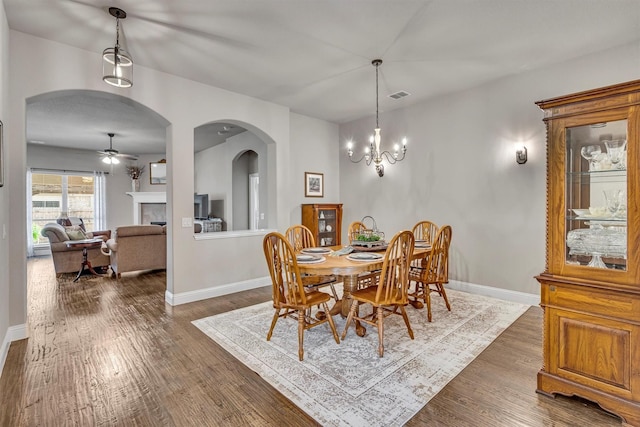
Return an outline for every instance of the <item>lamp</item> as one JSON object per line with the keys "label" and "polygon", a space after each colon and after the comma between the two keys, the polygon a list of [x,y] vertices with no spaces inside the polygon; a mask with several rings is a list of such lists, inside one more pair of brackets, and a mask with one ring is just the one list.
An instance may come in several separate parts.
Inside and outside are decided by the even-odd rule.
{"label": "lamp", "polygon": [[525,145],[523,144],[519,144],[517,145],[516,146],[516,162],[519,164],[523,164],[527,162],[527,149]]}
{"label": "lamp", "polygon": [[125,19],[127,15],[125,11],[115,7],[109,7],[109,13],[116,18],[116,42],[115,47],[109,47],[103,51],[103,80],[107,83],[116,87],[127,88],[132,86],[133,82],[133,61],[129,53],[120,47],[119,40],[120,27],[119,25],[120,19]]}
{"label": "lamp", "polygon": [[382,63],[382,59],[376,59],[371,62],[376,67],[376,127],[374,130],[375,134],[370,137],[370,145],[365,150],[365,154],[358,160],[353,160],[353,145],[351,141],[348,144],[348,155],[350,160],[354,163],[358,163],[364,159],[368,167],[373,161],[377,173],[381,178],[384,174],[383,156],[391,165],[404,159],[406,151],[406,138],[403,138],[402,143],[401,155],[400,157],[399,145],[395,143],[393,153],[386,151],[380,151],[380,144],[381,140],[379,123],[378,78],[378,68]]}

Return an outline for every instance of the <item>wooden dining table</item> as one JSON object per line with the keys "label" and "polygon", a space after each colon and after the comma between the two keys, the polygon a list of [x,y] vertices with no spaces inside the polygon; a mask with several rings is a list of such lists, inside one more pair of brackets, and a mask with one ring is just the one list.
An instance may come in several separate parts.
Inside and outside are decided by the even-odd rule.
{"label": "wooden dining table", "polygon": [[[347,258],[347,255],[336,256],[324,255],[326,260],[319,263],[304,263],[298,262],[299,273],[313,275],[336,275],[341,277],[343,282],[343,296],[333,307],[329,312],[333,315],[340,313],[343,317],[347,317],[352,303],[351,293],[357,290],[358,276],[362,273],[369,272],[382,269],[384,257],[379,260],[367,261],[355,261]],[[415,247],[412,256],[412,260],[422,259],[428,256],[431,251],[430,245],[426,247]],[[335,252],[343,248],[342,246],[334,246],[329,248]],[[364,328],[360,326],[357,329],[360,336],[364,335]],[[379,252],[373,252],[384,256],[384,250]]]}

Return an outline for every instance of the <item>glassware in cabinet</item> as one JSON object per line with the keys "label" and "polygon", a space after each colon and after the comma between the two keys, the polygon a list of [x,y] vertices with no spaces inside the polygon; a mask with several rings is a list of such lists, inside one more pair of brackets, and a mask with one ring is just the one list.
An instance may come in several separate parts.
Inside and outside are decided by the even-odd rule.
{"label": "glassware in cabinet", "polygon": [[317,246],[332,246],[341,244],[341,230],[342,204],[302,204],[302,224],[309,228],[314,236],[315,242]]}
{"label": "glassware in cabinet", "polygon": [[627,258],[627,195],[626,146],[628,121],[625,119],[570,127],[565,130],[566,140],[566,157],[567,182],[565,199],[567,204],[566,221],[566,263],[596,268],[626,270]]}

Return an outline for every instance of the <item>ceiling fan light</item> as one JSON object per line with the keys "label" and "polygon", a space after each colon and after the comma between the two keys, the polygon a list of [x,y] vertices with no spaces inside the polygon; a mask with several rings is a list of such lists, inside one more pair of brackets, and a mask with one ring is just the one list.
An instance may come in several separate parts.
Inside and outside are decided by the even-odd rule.
{"label": "ceiling fan light", "polygon": [[107,156],[102,159],[102,162],[106,164],[118,164],[121,162],[115,157]]}

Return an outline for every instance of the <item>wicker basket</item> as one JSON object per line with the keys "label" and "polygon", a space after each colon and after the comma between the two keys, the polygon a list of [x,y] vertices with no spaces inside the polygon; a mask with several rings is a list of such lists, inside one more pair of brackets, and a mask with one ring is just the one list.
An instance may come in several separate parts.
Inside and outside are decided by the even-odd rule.
{"label": "wicker basket", "polygon": [[380,246],[386,246],[386,243],[384,239],[385,235],[377,229],[377,225],[374,218],[370,216],[366,216],[360,221],[365,225],[365,220],[370,219],[372,223],[371,228],[366,228],[365,230],[361,231],[359,235],[363,235],[369,238],[373,236],[379,237],[379,240],[375,241],[371,241],[352,239],[350,244],[353,246],[364,246],[368,248],[372,248]]}

